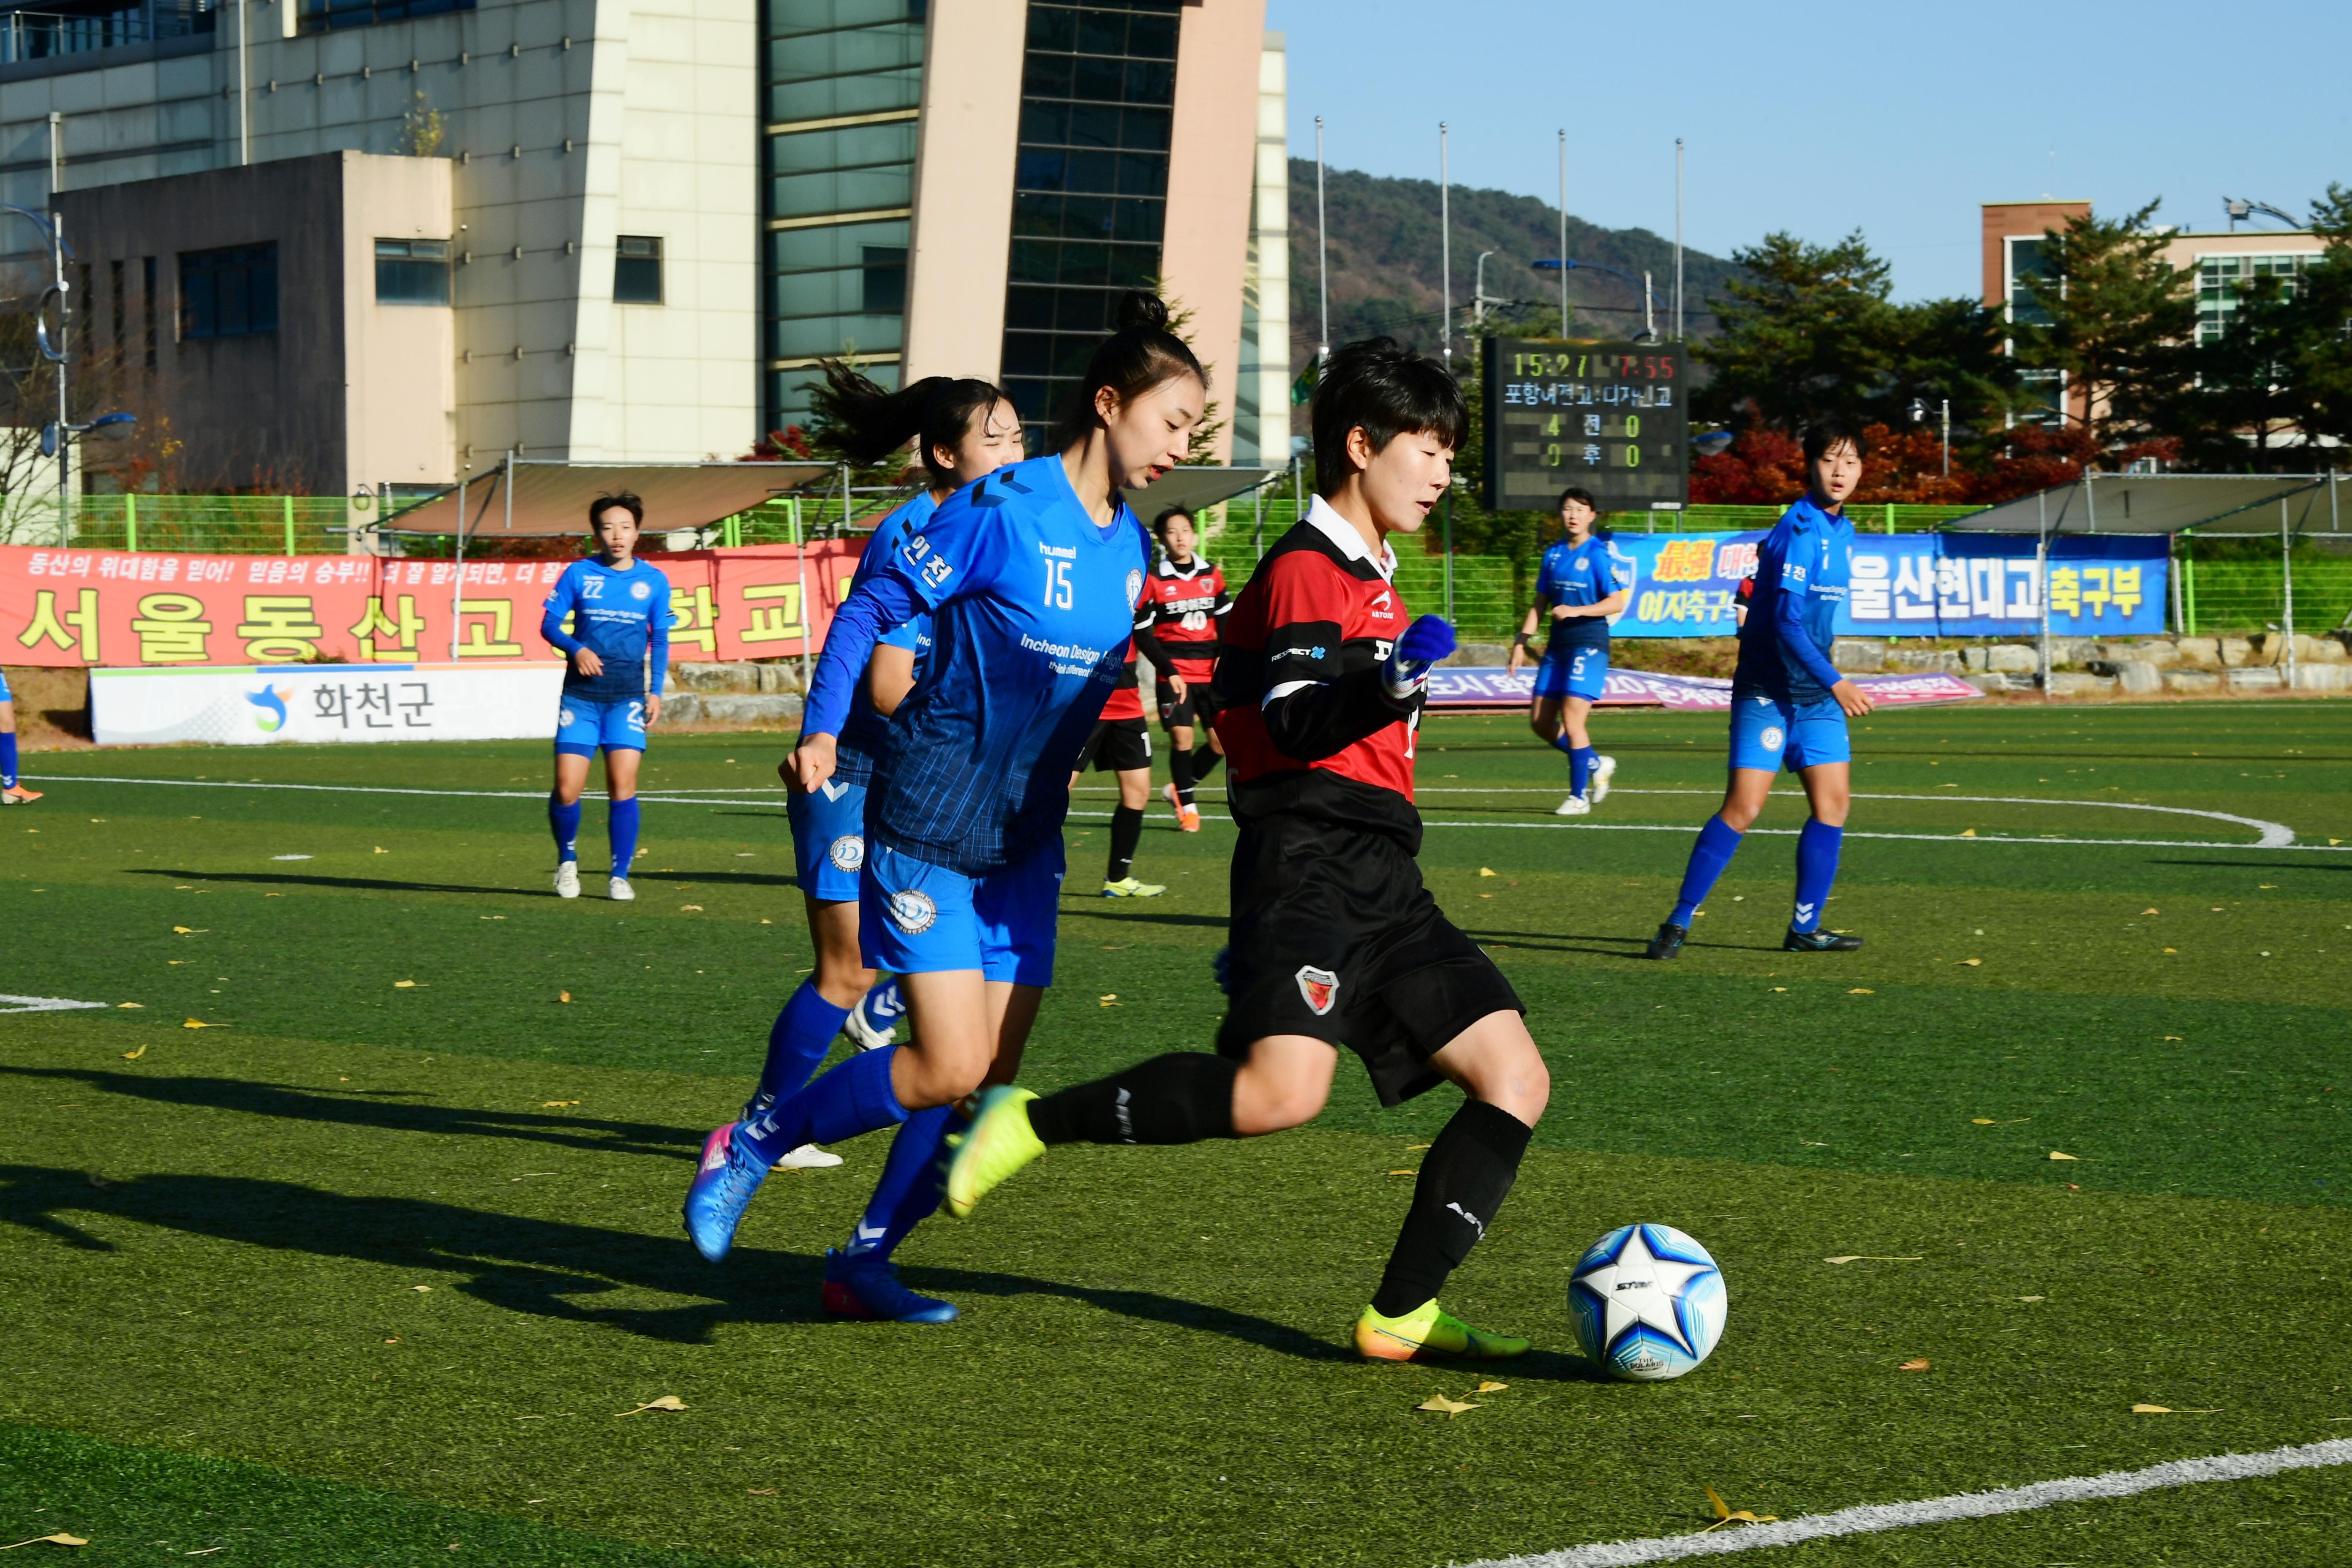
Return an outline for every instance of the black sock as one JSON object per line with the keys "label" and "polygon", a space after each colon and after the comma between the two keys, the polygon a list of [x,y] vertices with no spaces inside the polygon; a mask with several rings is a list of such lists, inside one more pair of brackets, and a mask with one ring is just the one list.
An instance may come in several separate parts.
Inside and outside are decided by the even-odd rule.
{"label": "black sock", "polygon": [[1115,808],[1110,831],[1110,846],[1106,875],[1107,881],[1117,882],[1129,877],[1139,842],[1144,815],[1142,810],[1120,805]]}
{"label": "black sock", "polygon": [[1192,773],[1196,785],[1206,781],[1210,773],[1213,772],[1222,754],[1205,746],[1196,746],[1192,752],[1191,763]]}
{"label": "black sock", "polygon": [[1458,1266],[1486,1232],[1510,1191],[1531,1130],[1505,1110],[1482,1101],[1469,1100],[1460,1108],[1433,1142],[1420,1170],[1414,1197],[1371,1308],[1389,1318],[1409,1312],[1437,1296],[1453,1268]]}
{"label": "black sock", "polygon": [[1047,1145],[1078,1142],[1139,1144],[1180,1144],[1234,1136],[1232,1109],[1237,1062],[1207,1053],[1171,1053],[1144,1061],[1105,1079],[1058,1091],[1030,1102],[1027,1114],[1034,1131]]}
{"label": "black sock", "polygon": [[1179,800],[1184,805],[1192,805],[1195,777],[1192,767],[1194,751],[1189,747],[1180,748],[1171,746],[1170,763],[1172,782]]}

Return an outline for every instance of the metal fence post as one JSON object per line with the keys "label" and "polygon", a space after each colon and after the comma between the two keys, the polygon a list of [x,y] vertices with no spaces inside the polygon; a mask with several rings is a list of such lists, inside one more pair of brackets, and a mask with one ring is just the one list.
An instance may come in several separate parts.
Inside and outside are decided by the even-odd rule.
{"label": "metal fence post", "polygon": [[129,552],[138,552],[138,525],[135,493],[125,492],[126,549]]}
{"label": "metal fence post", "polygon": [[296,530],[294,511],[294,499],[290,494],[281,497],[283,513],[284,553],[290,557],[296,553]]}
{"label": "metal fence post", "polygon": [[2292,565],[2292,537],[2287,498],[2282,497],[2280,501],[2283,590],[2282,618],[2285,682],[2289,690],[2293,689],[2295,668]]}

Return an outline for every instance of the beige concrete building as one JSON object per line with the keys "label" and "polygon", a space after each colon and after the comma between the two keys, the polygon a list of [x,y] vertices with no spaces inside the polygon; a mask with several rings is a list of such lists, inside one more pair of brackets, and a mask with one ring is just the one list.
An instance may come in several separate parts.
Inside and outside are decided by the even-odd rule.
{"label": "beige concrete building", "polygon": [[[1154,282],[1182,305],[1228,420],[1219,456],[1287,453],[1287,382],[1280,41],[1263,33],[1263,0],[253,0],[224,9],[38,0],[40,12],[0,12],[0,200],[59,211],[75,253],[79,341],[104,342],[117,320],[209,484],[292,482],[319,492],[447,482],[505,454],[644,462],[735,456],[803,419],[820,356],[850,353],[885,382],[938,372],[995,377],[1039,425],[1070,388],[1120,289]],[[29,252],[34,236],[15,225],[0,249]],[[81,8],[88,26],[40,21]]]}

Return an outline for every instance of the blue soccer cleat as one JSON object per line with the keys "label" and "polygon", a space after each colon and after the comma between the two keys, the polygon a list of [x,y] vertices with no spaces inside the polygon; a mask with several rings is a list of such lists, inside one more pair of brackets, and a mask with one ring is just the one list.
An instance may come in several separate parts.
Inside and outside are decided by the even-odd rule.
{"label": "blue soccer cleat", "polygon": [[730,1123],[716,1129],[708,1139],[683,1207],[684,1226],[698,1251],[708,1262],[718,1263],[729,1254],[739,1222],[769,1168],[756,1157],[747,1142],[736,1137],[741,1124]]}
{"label": "blue soccer cleat", "polygon": [[883,981],[868,990],[845,1019],[844,1030],[859,1051],[876,1049],[894,1044],[897,1023],[907,1012],[896,978]]}
{"label": "blue soccer cleat", "polygon": [[851,1254],[836,1249],[827,1249],[822,1303],[826,1311],[840,1317],[919,1323],[942,1323],[955,1321],[960,1314],[953,1303],[920,1295],[900,1283],[894,1265],[874,1253]]}

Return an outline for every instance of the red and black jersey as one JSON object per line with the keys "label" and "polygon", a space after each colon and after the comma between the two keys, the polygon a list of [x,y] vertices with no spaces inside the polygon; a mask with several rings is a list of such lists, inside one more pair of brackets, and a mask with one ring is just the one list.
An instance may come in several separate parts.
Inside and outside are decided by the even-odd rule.
{"label": "red and black jersey", "polygon": [[1308,512],[1264,558],[1228,616],[1210,700],[1216,731],[1231,762],[1231,800],[1239,816],[1294,811],[1401,837],[1417,850],[1422,826],[1412,802],[1414,736],[1423,698],[1391,699],[1379,671],[1411,617],[1392,583],[1393,556],[1373,559],[1354,528],[1318,498]]}
{"label": "red and black jersey", "polygon": [[[1105,720],[1143,719],[1144,711],[1139,691],[1138,658],[1139,645],[1148,643],[1151,615],[1148,595],[1139,599],[1136,606],[1135,636],[1131,637],[1120,674],[1108,694],[1100,717]],[[1153,662],[1157,670],[1162,663],[1156,657]]]}
{"label": "red and black jersey", "polygon": [[1220,651],[1220,626],[1233,605],[1220,567],[1197,555],[1190,564],[1180,567],[1164,555],[1147,575],[1142,604],[1153,613],[1150,631],[1188,681],[1206,679]]}

